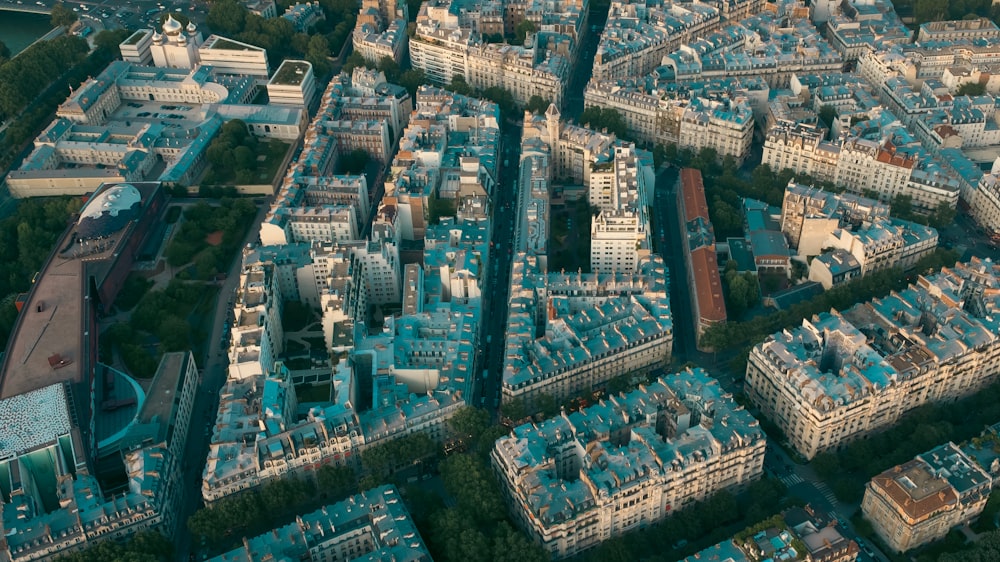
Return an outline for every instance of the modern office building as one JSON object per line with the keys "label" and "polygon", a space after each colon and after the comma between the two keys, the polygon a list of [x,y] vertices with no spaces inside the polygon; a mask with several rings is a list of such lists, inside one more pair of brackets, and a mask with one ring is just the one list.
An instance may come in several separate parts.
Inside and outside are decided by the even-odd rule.
{"label": "modern office building", "polygon": [[950,442],[915,457],[910,461],[892,468],[876,476],[867,484],[861,507],[863,513],[884,543],[896,552],[904,552],[942,538],[954,527],[973,520],[983,511],[993,483],[991,476],[954,444]]}
{"label": "modern office building", "polygon": [[592,406],[540,422],[521,425],[496,442],[490,458],[516,522],[554,558],[567,558],[599,545],[603,541],[651,525],[721,490],[740,488],[762,476],[766,439],[757,421],[700,368],[669,375],[626,394],[611,396]]}
{"label": "modern office building", "polygon": [[925,403],[958,399],[995,382],[1000,371],[1000,341],[995,310],[1000,306],[994,288],[1000,285],[1000,268],[992,262],[975,258],[931,276],[920,276],[910,288],[853,307],[841,313],[835,311],[804,320],[801,327],[775,334],[751,349],[745,382],[747,397],[788,436],[790,444],[806,458],[892,425],[905,413]]}
{"label": "modern office building", "polygon": [[[5,475],[0,505],[3,529],[2,556],[10,560],[35,560],[69,553],[101,540],[125,538],[140,530],[155,529],[171,536],[176,528],[180,494],[180,469],[194,397],[200,377],[192,356],[186,353],[165,354],[150,385],[145,390],[128,375],[98,362],[98,314],[112,306],[142,244],[162,210],[165,196],[158,183],[105,185],[81,210],[77,221],[68,229],[21,303],[6,353],[0,360],[0,425],[5,429],[0,449],[0,471]],[[111,492],[123,472],[128,477],[124,489]]]}
{"label": "modern office building", "polygon": [[431,562],[431,557],[395,486],[383,486],[368,490],[338,503],[325,506],[314,512],[297,516],[294,522],[256,537],[244,538],[243,546],[211,559],[212,562],[237,562],[292,559],[304,562],[326,562],[330,560],[390,560],[394,562]]}
{"label": "modern office building", "polygon": [[312,66],[308,61],[285,59],[271,78],[267,85],[268,101],[273,104],[300,107],[308,111],[317,95],[316,86]]}

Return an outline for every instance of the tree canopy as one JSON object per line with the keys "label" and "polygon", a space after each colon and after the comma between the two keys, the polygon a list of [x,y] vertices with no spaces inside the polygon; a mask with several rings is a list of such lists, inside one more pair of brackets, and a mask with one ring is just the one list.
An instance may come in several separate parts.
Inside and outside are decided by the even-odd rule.
{"label": "tree canopy", "polygon": [[52,7],[50,13],[50,21],[52,25],[56,27],[63,26],[68,27],[75,23],[78,19],[77,14],[71,9],[61,2],[57,2]]}
{"label": "tree canopy", "polygon": [[578,120],[583,126],[596,130],[607,129],[607,132],[615,134],[619,138],[628,140],[628,128],[624,119],[618,111],[612,108],[603,109],[597,106],[593,106],[585,109],[581,114]]}

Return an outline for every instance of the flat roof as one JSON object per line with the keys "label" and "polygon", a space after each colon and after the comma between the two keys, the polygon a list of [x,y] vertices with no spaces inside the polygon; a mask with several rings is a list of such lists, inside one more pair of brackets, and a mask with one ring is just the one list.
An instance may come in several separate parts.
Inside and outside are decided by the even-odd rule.
{"label": "flat roof", "polygon": [[0,425],[3,429],[0,433],[0,459],[12,457],[50,443],[57,437],[70,433],[72,426],[70,421],[65,390],[61,384],[54,384],[0,400]]}
{"label": "flat roof", "polygon": [[[53,253],[40,271],[14,326],[0,369],[0,400],[66,381],[81,382],[86,363],[84,340],[98,334],[90,334],[86,323],[85,304],[89,297],[86,289],[87,277],[97,275],[99,287],[103,272],[95,268],[108,265],[110,259],[116,257],[122,243],[133,230],[128,226],[101,240],[92,240],[81,243],[76,242],[76,225],[72,225],[61,238]],[[150,192],[143,193],[143,206],[147,205]],[[118,184],[105,184],[110,187]]]}
{"label": "flat roof", "polygon": [[157,420],[165,426],[170,422],[175,401],[183,386],[185,373],[186,373],[190,356],[190,352],[171,352],[163,355],[151,385],[146,394],[146,399],[137,419],[141,423],[151,423]]}
{"label": "flat roof", "polygon": [[284,60],[272,78],[270,83],[284,85],[300,85],[311,68],[311,64],[305,61],[289,60]]}

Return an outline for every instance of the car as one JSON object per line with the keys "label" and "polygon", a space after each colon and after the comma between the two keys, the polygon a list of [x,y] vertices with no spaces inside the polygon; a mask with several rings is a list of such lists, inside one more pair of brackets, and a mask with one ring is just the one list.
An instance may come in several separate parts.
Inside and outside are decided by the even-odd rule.
{"label": "car", "polygon": [[869,556],[874,558],[875,554],[872,548],[861,540],[859,537],[856,541],[858,545],[865,554]]}

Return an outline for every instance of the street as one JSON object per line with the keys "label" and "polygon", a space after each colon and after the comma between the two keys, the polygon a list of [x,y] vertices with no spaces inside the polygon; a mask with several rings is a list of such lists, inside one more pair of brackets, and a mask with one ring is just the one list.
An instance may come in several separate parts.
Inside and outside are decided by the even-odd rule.
{"label": "street", "polygon": [[501,162],[507,162],[501,169],[500,179],[493,195],[492,247],[484,292],[482,331],[480,338],[481,354],[476,363],[481,371],[487,371],[487,378],[481,382],[481,391],[478,404],[490,410],[495,420],[499,403],[510,278],[510,272],[513,250],[512,243],[516,217],[517,180],[519,167],[521,131],[520,127],[508,125],[504,127]]}
{"label": "street", "polygon": [[[225,351],[220,349],[218,343],[223,338],[223,325],[232,307],[230,296],[234,295],[238,285],[242,263],[242,256],[237,254],[221,287],[215,309],[214,320],[208,342],[206,358],[195,358],[202,363],[202,378],[192,411],[182,475],[183,495],[176,524],[181,528],[175,536],[176,559],[187,560],[190,552],[198,546],[190,544],[193,537],[186,530],[187,519],[202,505],[200,484],[207,456],[210,434],[204,430],[214,423],[218,407],[218,394],[227,377],[228,361]],[[256,218],[248,231],[243,244],[252,243],[256,244],[260,226],[270,207],[270,197],[260,205]]]}

